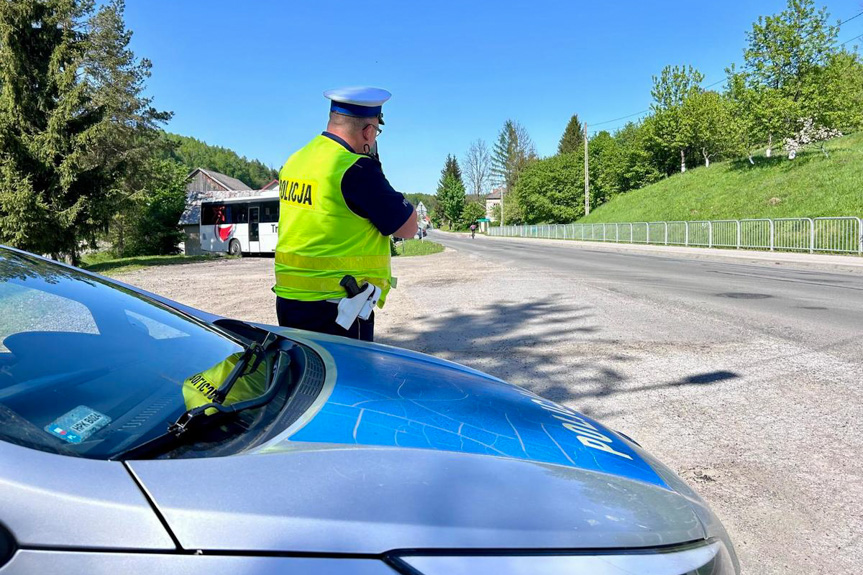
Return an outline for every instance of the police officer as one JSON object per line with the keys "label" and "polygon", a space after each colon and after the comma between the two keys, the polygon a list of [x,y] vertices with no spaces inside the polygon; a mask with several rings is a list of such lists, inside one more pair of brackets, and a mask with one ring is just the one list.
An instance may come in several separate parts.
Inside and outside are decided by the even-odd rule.
{"label": "police officer", "polygon": [[338,300],[348,295],[339,282],[346,275],[351,275],[360,283],[369,282],[381,288],[382,293],[377,306],[382,307],[395,279],[391,276],[390,253],[390,236],[412,238],[417,230],[416,211],[406,199],[390,185],[383,173],[377,152],[377,140],[383,124],[382,106],[392,95],[386,90],[374,88],[345,88],[325,92],[324,96],[331,100],[328,129],[292,155],[282,167],[279,177],[280,214],[275,262],[276,283],[273,289],[277,296],[276,307],[279,325],[372,341],[374,332],[374,312],[368,320],[357,319],[347,330],[336,324]]}

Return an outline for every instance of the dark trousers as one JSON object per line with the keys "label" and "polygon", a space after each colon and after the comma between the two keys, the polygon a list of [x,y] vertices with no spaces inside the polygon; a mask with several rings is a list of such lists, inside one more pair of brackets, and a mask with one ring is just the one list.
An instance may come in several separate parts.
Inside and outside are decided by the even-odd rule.
{"label": "dark trousers", "polygon": [[325,301],[299,301],[277,297],[276,306],[278,321],[280,326],[289,327],[322,333],[352,338],[372,342],[374,337],[374,311],[368,320],[357,319],[347,331],[335,323],[338,311],[336,303]]}

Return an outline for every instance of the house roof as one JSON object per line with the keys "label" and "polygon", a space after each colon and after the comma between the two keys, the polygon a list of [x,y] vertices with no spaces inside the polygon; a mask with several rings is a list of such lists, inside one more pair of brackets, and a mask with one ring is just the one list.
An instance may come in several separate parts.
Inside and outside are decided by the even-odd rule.
{"label": "house roof", "polygon": [[221,200],[228,200],[233,198],[246,197],[255,197],[263,195],[273,195],[267,194],[268,190],[252,190],[248,189],[242,190],[215,190],[199,192],[188,192],[186,200],[186,207],[177,225],[197,225],[200,220],[200,206],[202,201]]}
{"label": "house roof", "polygon": [[187,181],[200,172],[224,189],[198,192],[187,192],[186,206],[177,225],[185,225],[198,224],[200,220],[200,203],[205,200],[218,200],[236,197],[260,195],[260,191],[255,191],[238,179],[214,171],[201,168],[197,168],[187,175]]}
{"label": "house roof", "polygon": [[277,190],[279,187],[279,181],[278,179],[274,179],[268,183],[261,188],[263,190]]}
{"label": "house roof", "polygon": [[238,179],[214,171],[201,168],[195,168],[187,177],[187,179],[191,179],[198,172],[203,173],[218,184],[222,186],[224,190],[252,190],[249,186]]}
{"label": "house roof", "polygon": [[490,193],[485,197],[485,200],[497,200],[501,199],[501,196],[502,188],[496,188]]}

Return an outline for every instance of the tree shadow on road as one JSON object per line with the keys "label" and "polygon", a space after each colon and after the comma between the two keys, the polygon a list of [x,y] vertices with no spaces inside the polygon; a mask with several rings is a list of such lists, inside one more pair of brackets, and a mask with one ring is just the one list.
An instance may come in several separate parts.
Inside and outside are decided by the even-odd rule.
{"label": "tree shadow on road", "polygon": [[602,328],[594,321],[590,306],[565,304],[561,295],[539,301],[494,303],[467,312],[451,309],[432,317],[419,317],[409,324],[404,324],[402,332],[389,334],[379,342],[404,347],[467,365],[520,385],[554,401],[563,402],[597,394],[606,395],[614,392],[625,380],[624,376],[609,363],[628,361],[627,357],[616,354],[595,358],[583,353],[579,346],[596,339]]}
{"label": "tree shadow on road", "polygon": [[381,343],[403,347],[466,365],[526,388],[548,399],[561,403],[572,403],[586,414],[595,417],[606,417],[620,413],[612,401],[605,404],[601,414],[588,406],[579,406],[579,400],[593,400],[680,386],[708,386],[740,376],[734,372],[720,371],[689,375],[677,381],[658,381],[640,385],[628,380],[621,365],[639,359],[621,351],[619,341],[602,337],[602,327],[595,318],[591,306],[567,304],[563,296],[555,295],[540,301],[500,302],[489,304],[470,311],[446,310],[435,316],[419,316],[403,324],[400,331],[377,339]]}

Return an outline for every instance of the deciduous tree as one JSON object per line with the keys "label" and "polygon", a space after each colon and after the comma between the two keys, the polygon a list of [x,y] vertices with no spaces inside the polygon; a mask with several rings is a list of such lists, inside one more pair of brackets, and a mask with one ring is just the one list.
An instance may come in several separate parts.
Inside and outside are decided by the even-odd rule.
{"label": "deciduous tree", "polygon": [[124,257],[142,255],[166,255],[178,253],[178,245],[182,238],[182,233],[179,229],[177,223],[185,207],[186,199],[186,167],[169,160],[154,160],[148,184],[148,193],[137,198],[137,205],[127,212],[118,213],[118,217],[128,217],[128,226],[129,232],[123,251],[117,254]]}
{"label": "deciduous tree", "polygon": [[767,141],[767,131],[761,99],[749,80],[747,72],[736,70],[734,64],[726,70],[728,77],[726,94],[731,108],[731,112],[735,128],[734,132],[738,139],[736,145],[739,152],[745,153],[750,163],[755,164],[752,156],[754,148]]}
{"label": "deciduous tree", "polygon": [[689,97],[695,94],[700,90],[699,85],[703,79],[703,75],[697,70],[691,66],[666,66],[662,71],[659,77],[653,76],[653,87],[651,94],[654,100],[652,106],[655,119],[655,135],[662,146],[668,150],[680,155],[680,172],[686,172],[686,153],[691,143],[691,136],[688,125],[682,111],[684,101]]}
{"label": "deciduous tree", "polygon": [[796,132],[800,117],[817,117],[818,99],[810,97],[818,93],[816,82],[818,69],[826,66],[830,58],[837,50],[835,44],[839,27],[828,22],[827,8],[817,9],[813,0],[788,0],[787,7],[779,14],[758,18],[747,35],[747,46],[744,52],[744,67],[751,87],[759,98],[759,106],[763,111],[763,117],[768,139],[767,156],[771,155],[773,140],[785,138]]}
{"label": "deciduous tree", "polygon": [[591,196],[591,204],[600,205],[616,194],[621,192],[621,174],[623,166],[623,157],[620,142],[607,131],[601,131],[590,139],[588,144],[589,152],[589,173]]}
{"label": "deciduous tree", "polygon": [[692,94],[684,101],[681,112],[690,140],[690,145],[701,154],[706,166],[708,168],[712,157],[732,152],[735,142],[740,141],[736,134],[737,126],[733,119],[729,100],[716,92],[710,91],[706,91]]}
{"label": "deciduous tree", "polygon": [[467,228],[472,224],[476,222],[477,220],[486,216],[486,211],[485,206],[481,203],[476,201],[472,201],[467,203],[464,207],[461,218],[461,228]]}
{"label": "deciduous tree", "polygon": [[480,138],[471,143],[463,161],[467,183],[467,188],[472,195],[475,201],[479,201],[489,188],[491,183],[492,176],[491,169],[491,158],[486,142]]}
{"label": "deciduous tree", "polygon": [[817,103],[810,108],[814,124],[832,130],[840,130],[845,132],[855,131],[863,127],[863,62],[859,53],[843,51],[831,55],[825,65],[813,72],[813,80],[808,86],[806,98]]}
{"label": "deciduous tree", "polygon": [[517,197],[525,223],[564,223],[574,221],[584,214],[584,181],[583,160],[574,154],[562,154],[533,162],[520,176],[513,195]]}

